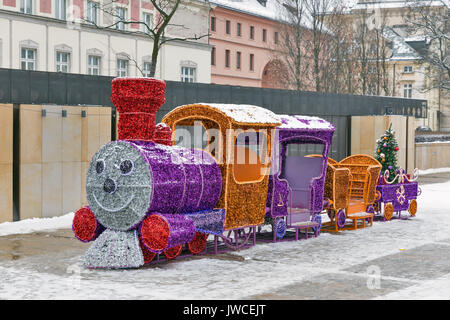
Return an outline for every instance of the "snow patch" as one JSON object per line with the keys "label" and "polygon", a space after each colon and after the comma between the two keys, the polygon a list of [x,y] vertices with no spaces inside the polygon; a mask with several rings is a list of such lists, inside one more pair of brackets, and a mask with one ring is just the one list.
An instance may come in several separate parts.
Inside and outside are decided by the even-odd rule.
{"label": "snow patch", "polygon": [[73,212],[61,216],[49,218],[36,218],[21,220],[22,221],[0,223],[0,236],[3,236],[13,234],[24,234],[36,232],[43,231],[66,228],[71,228],[74,216]]}
{"label": "snow patch", "polygon": [[433,168],[421,170],[418,171],[419,176],[420,175],[426,175],[430,174],[439,173],[450,172],[450,168],[448,167],[444,167],[446,168]]}

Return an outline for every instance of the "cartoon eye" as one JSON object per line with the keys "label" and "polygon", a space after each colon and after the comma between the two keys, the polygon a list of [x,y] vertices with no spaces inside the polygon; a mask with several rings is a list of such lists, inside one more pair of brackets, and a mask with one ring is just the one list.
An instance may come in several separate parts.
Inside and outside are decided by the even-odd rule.
{"label": "cartoon eye", "polygon": [[120,170],[123,176],[124,175],[128,175],[132,172],[134,167],[134,163],[130,160],[125,160],[121,162],[120,166]]}
{"label": "cartoon eye", "polygon": [[97,160],[96,166],[96,170],[97,174],[101,174],[104,170],[105,166],[105,164],[104,160]]}

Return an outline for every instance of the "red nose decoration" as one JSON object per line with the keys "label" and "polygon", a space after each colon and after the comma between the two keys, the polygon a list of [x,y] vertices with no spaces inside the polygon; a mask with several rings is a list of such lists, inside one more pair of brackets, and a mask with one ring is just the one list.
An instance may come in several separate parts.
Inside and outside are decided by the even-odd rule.
{"label": "red nose decoration", "polygon": [[[118,135],[118,140],[142,140],[153,141],[157,140],[155,135],[156,131],[155,118],[156,113],[165,102],[165,94],[166,82],[151,78],[114,78],[112,82],[111,100],[119,112]],[[167,128],[165,132],[167,136],[167,129],[171,132],[170,128]]]}

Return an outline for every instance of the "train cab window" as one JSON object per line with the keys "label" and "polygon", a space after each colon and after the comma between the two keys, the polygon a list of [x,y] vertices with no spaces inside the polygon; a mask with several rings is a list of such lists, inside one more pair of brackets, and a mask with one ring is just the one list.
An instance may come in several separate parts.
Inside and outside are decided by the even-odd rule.
{"label": "train cab window", "polygon": [[234,155],[233,162],[234,160],[233,171],[235,180],[240,183],[258,182],[265,176],[268,162],[267,159],[267,140],[265,134],[258,132],[243,132],[238,135],[235,141],[234,150]]}
{"label": "train cab window", "polygon": [[190,126],[191,125],[178,125],[175,130],[175,145],[187,148],[192,148],[205,149],[206,145],[205,132],[206,130],[201,123],[200,121],[198,124]]}
{"label": "train cab window", "polygon": [[191,149],[201,149],[210,153],[216,160],[218,164],[223,164],[223,153],[222,138],[218,124],[212,121],[203,119],[204,120],[192,120],[178,124],[175,128],[175,145]]}
{"label": "train cab window", "polygon": [[324,150],[324,145],[322,144],[300,143],[295,142],[291,143],[286,144],[286,156],[305,156],[309,155],[314,154],[322,155]]}

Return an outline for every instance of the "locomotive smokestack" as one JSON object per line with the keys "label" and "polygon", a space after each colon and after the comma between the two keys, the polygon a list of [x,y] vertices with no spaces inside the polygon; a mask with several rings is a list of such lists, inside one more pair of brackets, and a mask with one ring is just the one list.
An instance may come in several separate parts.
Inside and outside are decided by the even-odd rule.
{"label": "locomotive smokestack", "polygon": [[118,140],[140,140],[155,141],[155,132],[156,128],[155,121],[155,117],[156,113],[165,102],[165,92],[166,82],[151,78],[114,78],[112,82],[111,100],[119,112],[118,135]]}

